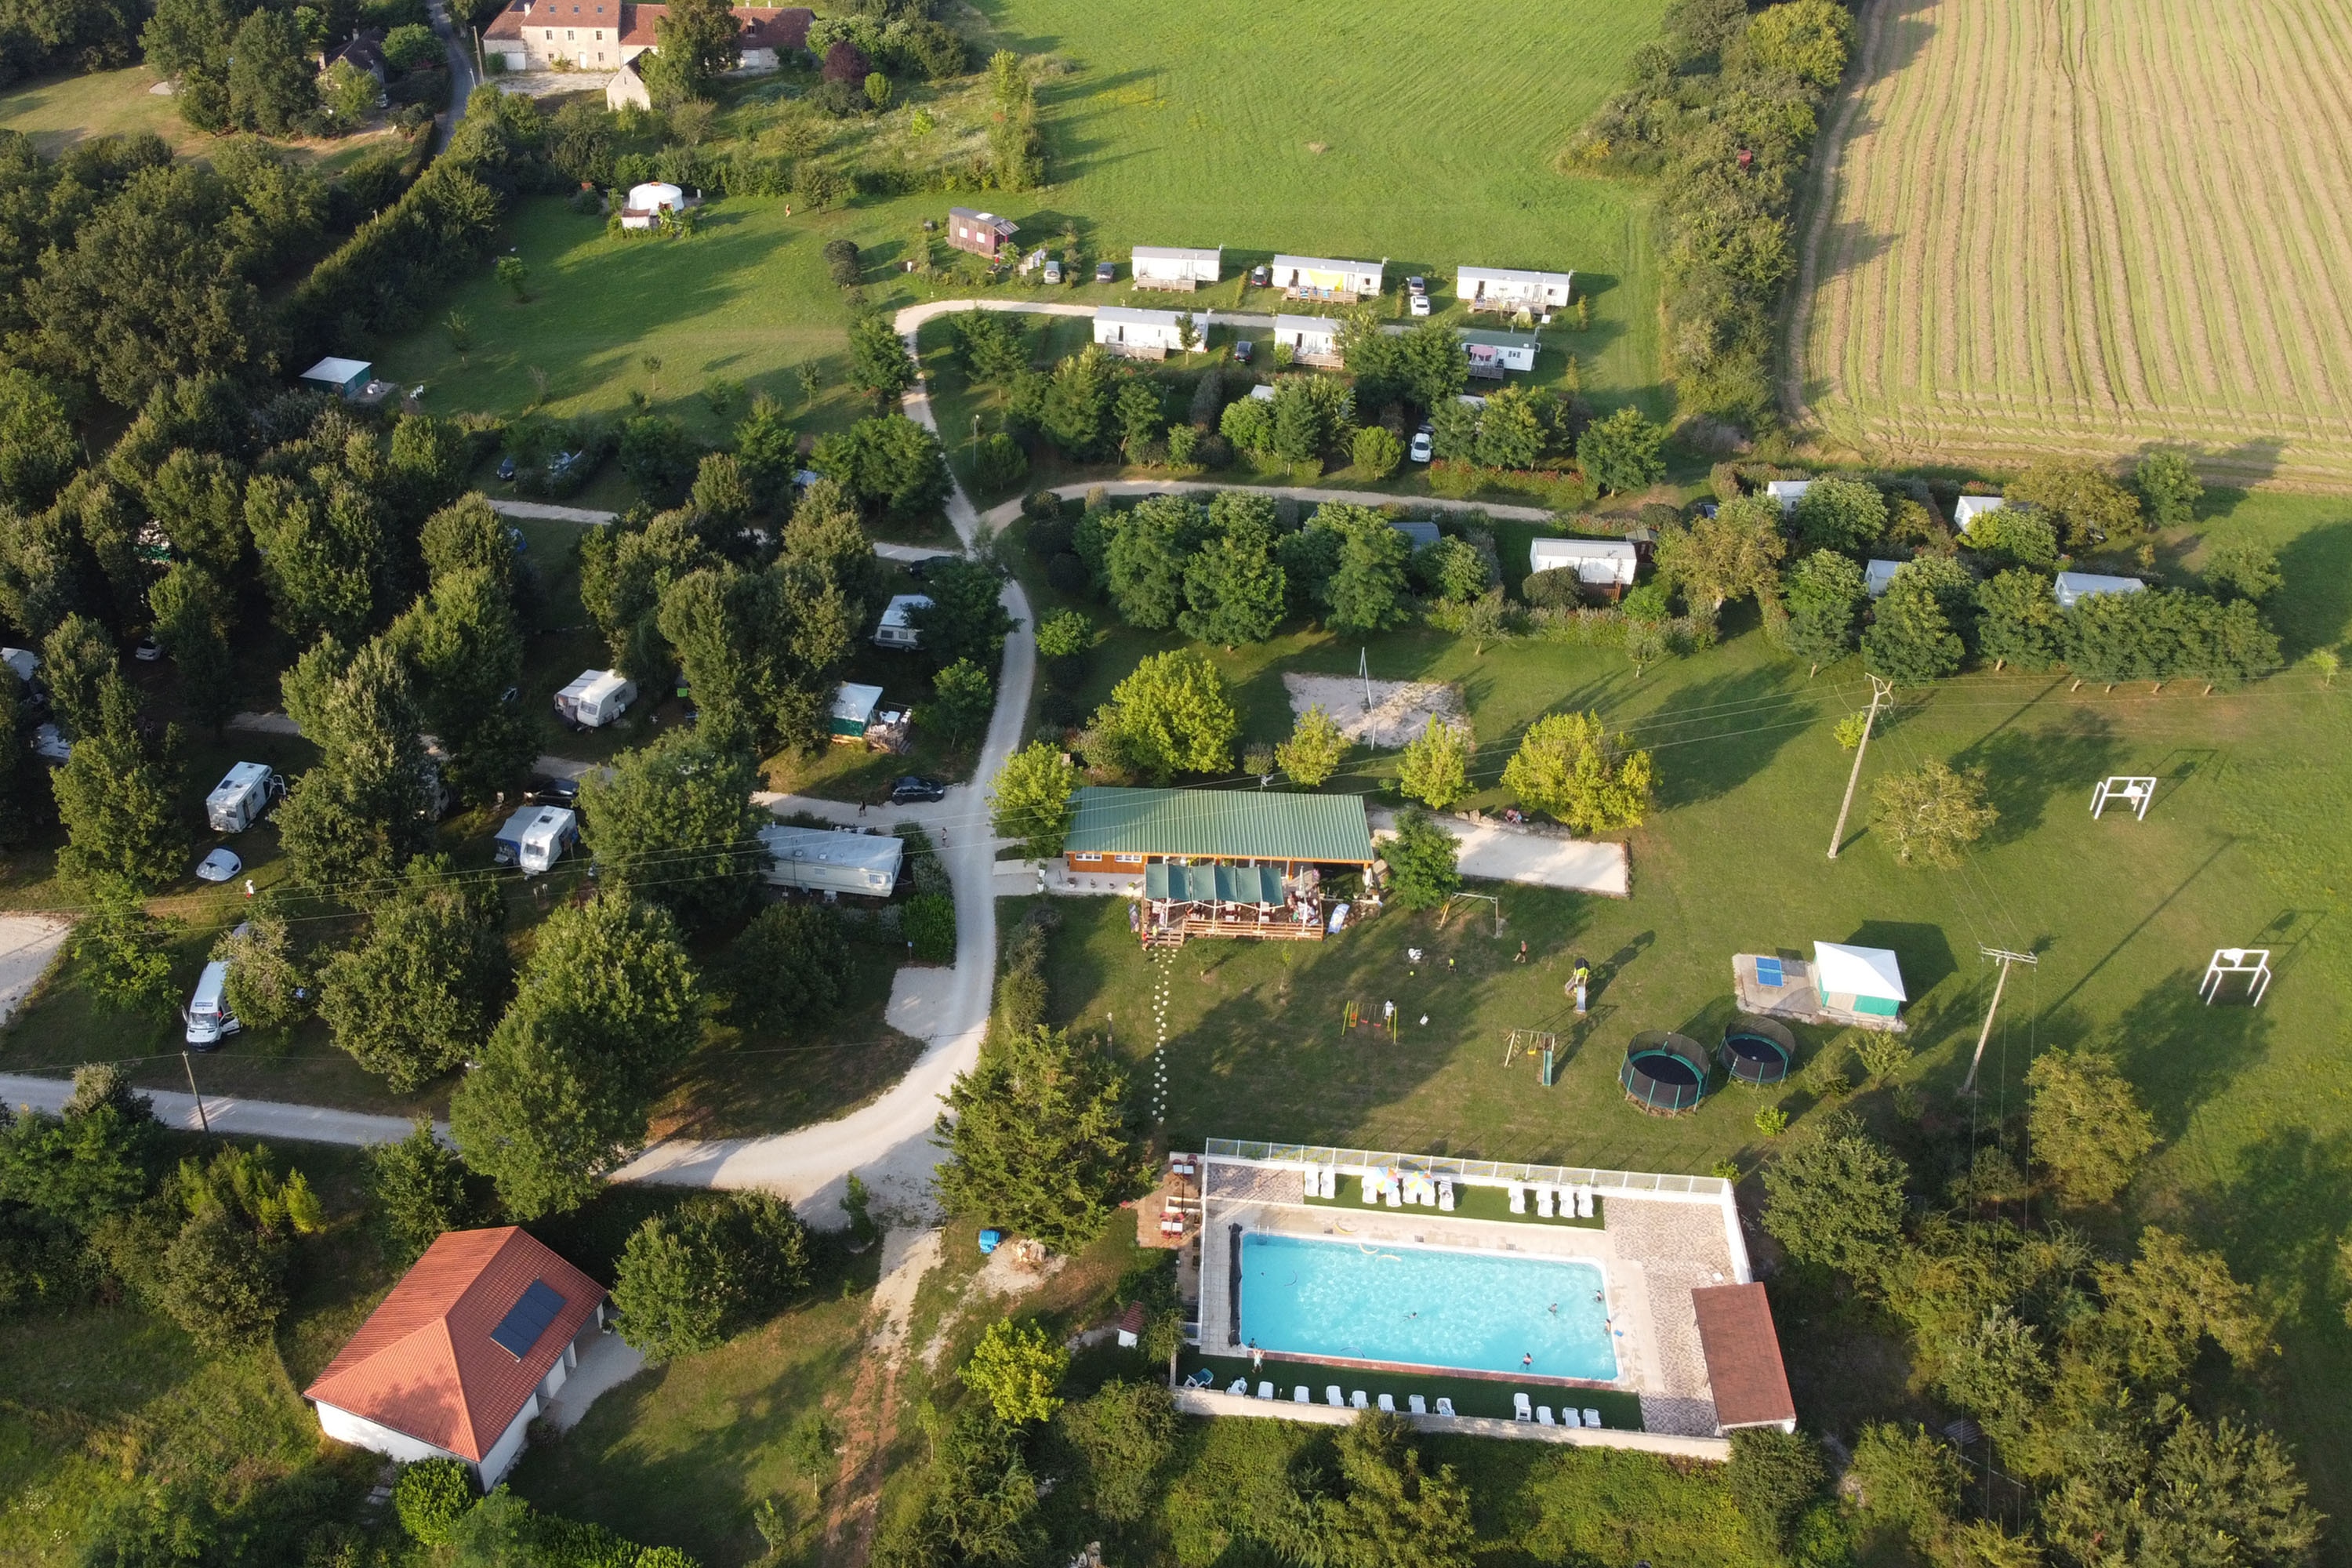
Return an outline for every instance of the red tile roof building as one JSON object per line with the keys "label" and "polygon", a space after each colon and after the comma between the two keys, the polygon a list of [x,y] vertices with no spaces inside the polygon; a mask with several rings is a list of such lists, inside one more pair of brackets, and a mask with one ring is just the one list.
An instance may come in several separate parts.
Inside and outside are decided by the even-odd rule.
{"label": "red tile roof building", "polygon": [[520,1454],[526,1427],[577,1364],[580,1343],[602,1329],[606,1294],[603,1288],[519,1227],[449,1232],[438,1237],[308,1390],[327,1436],[406,1461],[446,1456],[470,1463],[487,1491]]}
{"label": "red tile roof building", "polygon": [[1696,1289],[1691,1294],[1716,1408],[1718,1435],[1744,1427],[1773,1426],[1793,1432],[1796,1415],[1764,1286],[1753,1283]]}
{"label": "red tile roof building", "polygon": [[[509,71],[566,69],[608,72],[657,47],[656,26],[668,9],[664,4],[634,4],[625,0],[514,0],[482,33],[485,51],[505,56]],[[742,66],[753,69],[775,69],[782,52],[803,47],[814,13],[805,7],[734,7],[741,27]]]}

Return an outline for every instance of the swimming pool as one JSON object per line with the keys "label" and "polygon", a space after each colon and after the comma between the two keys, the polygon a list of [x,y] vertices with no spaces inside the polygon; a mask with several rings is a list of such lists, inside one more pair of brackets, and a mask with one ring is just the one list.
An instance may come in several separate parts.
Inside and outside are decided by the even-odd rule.
{"label": "swimming pool", "polygon": [[1619,1372],[1600,1266],[1587,1261],[1250,1233],[1242,1237],[1241,1338],[1267,1352],[1567,1379],[1614,1381]]}

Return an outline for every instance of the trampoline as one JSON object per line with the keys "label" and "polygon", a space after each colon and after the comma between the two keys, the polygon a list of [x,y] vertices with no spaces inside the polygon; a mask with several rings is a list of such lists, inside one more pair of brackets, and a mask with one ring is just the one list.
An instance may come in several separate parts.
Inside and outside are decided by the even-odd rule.
{"label": "trampoline", "polygon": [[1797,1046],[1791,1032],[1775,1021],[1744,1015],[1727,1027],[1717,1057],[1732,1079],[1757,1088],[1782,1082],[1792,1068]]}
{"label": "trampoline", "polygon": [[1706,1096],[1711,1068],[1705,1051],[1696,1042],[1681,1035],[1662,1031],[1646,1031],[1634,1037],[1628,1046],[1620,1081],[1629,1098],[1646,1110],[1672,1115],[1696,1107]]}

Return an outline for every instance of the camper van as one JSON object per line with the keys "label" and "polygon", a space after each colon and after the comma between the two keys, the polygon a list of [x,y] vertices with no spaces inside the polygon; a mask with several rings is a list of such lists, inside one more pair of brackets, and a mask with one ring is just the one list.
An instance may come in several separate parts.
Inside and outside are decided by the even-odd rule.
{"label": "camper van", "polygon": [[185,1013],[184,1042],[192,1050],[204,1051],[216,1050],[226,1036],[241,1031],[241,1023],[229,1013],[225,999],[225,984],[228,968],[226,962],[215,960],[205,964]]}
{"label": "camper van", "polygon": [[615,670],[586,670],[554,696],[554,708],[566,721],[581,728],[598,728],[619,720],[636,695],[636,686]]}
{"label": "camper van", "polygon": [[911,618],[914,611],[931,608],[933,601],[926,595],[903,595],[892,596],[871,639],[876,646],[887,648],[912,649],[919,647],[919,631]]}
{"label": "camper van", "polygon": [[516,865],[529,877],[548,871],[578,838],[577,814],[566,808],[531,805],[515,813],[500,828],[496,836],[497,865]]}
{"label": "camper van", "polygon": [[214,832],[238,833],[252,826],[287,792],[286,781],[265,763],[243,762],[235,764],[206,798],[207,821]]}

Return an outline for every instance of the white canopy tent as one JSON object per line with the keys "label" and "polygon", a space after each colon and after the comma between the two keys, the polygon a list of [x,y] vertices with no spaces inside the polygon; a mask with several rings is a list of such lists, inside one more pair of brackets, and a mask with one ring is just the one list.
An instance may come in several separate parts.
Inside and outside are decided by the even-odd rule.
{"label": "white canopy tent", "polygon": [[1907,998],[1895,952],[1887,950],[1818,942],[1813,944],[1815,986],[1824,1004],[1874,1016],[1893,1016]]}

